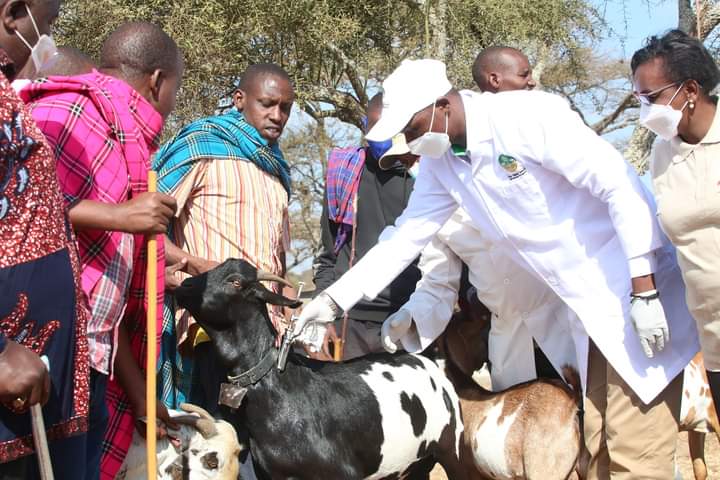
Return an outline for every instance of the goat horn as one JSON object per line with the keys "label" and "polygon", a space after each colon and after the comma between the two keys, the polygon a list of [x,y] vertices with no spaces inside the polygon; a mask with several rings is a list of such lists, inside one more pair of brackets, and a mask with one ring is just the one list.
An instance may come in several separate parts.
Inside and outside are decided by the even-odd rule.
{"label": "goat horn", "polygon": [[201,416],[200,417],[214,422],[215,420],[206,410],[199,406],[194,404],[188,403],[183,403],[179,406],[182,410],[188,413],[195,413]]}
{"label": "goat horn", "polygon": [[281,283],[292,288],[294,285],[286,279],[281,277],[262,270],[257,270],[257,281],[272,281]]}
{"label": "goat horn", "polygon": [[198,431],[202,436],[206,440],[215,436],[218,434],[214,421],[203,417],[198,417],[194,415],[182,415],[172,419],[177,423],[183,425],[187,425]]}

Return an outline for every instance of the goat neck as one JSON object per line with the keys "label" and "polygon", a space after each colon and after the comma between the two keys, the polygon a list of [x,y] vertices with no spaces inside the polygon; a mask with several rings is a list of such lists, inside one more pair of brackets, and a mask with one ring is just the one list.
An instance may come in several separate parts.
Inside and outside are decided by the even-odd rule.
{"label": "goat neck", "polygon": [[221,331],[215,330],[210,326],[205,327],[209,336],[212,340],[222,361],[228,367],[230,376],[238,375],[257,365],[266,354],[274,347],[275,339],[275,331],[270,320],[265,304],[255,304],[240,303],[230,306],[225,314],[229,316],[230,327]]}

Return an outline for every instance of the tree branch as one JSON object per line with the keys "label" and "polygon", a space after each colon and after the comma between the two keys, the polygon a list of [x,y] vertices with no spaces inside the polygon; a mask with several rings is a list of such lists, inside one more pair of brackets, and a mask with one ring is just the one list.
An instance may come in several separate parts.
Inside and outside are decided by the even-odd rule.
{"label": "tree branch", "polygon": [[633,105],[635,101],[632,93],[628,93],[623,99],[617,107],[609,115],[592,125],[591,128],[598,134],[602,134],[614,122],[615,122],[622,113]]}

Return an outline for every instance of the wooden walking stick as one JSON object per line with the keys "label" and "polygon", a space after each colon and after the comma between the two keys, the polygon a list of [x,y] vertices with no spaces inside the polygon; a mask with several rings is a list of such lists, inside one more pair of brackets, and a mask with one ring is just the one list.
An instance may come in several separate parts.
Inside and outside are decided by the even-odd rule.
{"label": "wooden walking stick", "polygon": [[[146,383],[146,413],[147,417],[146,426],[147,472],[147,480],[155,480],[157,476],[157,447],[156,443],[157,413],[156,373],[157,367],[157,242],[155,234],[148,237],[147,252],[147,296],[148,300],[147,317],[147,350]],[[148,174],[148,192],[157,192],[157,172],[150,170]]]}
{"label": "wooden walking stick", "polygon": [[[341,362],[344,357],[344,347],[346,339],[348,323],[349,321],[348,312],[345,312],[342,319],[342,327],[340,340],[335,342],[333,352],[335,362]],[[358,194],[356,193],[353,199],[352,207],[353,209],[353,224],[352,228],[351,251],[349,260],[348,269],[352,268],[354,263],[356,252],[356,241],[357,219],[357,214]]]}
{"label": "wooden walking stick", "polygon": [[[48,446],[46,432],[41,404],[33,404],[30,408],[33,438],[37,457],[40,476],[41,480],[54,480],[54,476]],[[47,356],[42,356],[41,358],[49,372],[49,362]]]}

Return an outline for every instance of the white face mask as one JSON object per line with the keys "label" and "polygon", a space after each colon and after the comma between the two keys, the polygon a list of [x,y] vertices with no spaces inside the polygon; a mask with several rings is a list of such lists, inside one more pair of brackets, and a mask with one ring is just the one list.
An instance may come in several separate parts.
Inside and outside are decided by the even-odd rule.
{"label": "white face mask", "polygon": [[682,113],[687,103],[687,101],[680,110],[673,109],[670,105],[681,89],[683,85],[680,85],[668,103],[664,105],[640,103],[640,112],[639,123],[653,132],[665,140],[668,141],[678,135],[678,126],[682,117]]}
{"label": "white face mask", "polygon": [[435,105],[433,105],[432,115],[431,119],[430,130],[418,138],[408,143],[408,148],[412,154],[432,158],[438,158],[443,156],[451,147],[451,143],[447,133],[448,127],[448,114],[445,115],[445,122],[446,124],[445,133],[437,133],[431,131],[433,125],[435,109]]}
{"label": "white face mask", "polygon": [[30,9],[26,3],[26,8],[38,38],[37,43],[33,46],[24,38],[20,32],[16,30],[15,32],[20,39],[31,51],[31,56],[36,72],[40,72],[43,67],[49,67],[58,53],[56,45],[52,37],[45,34],[41,35]]}

